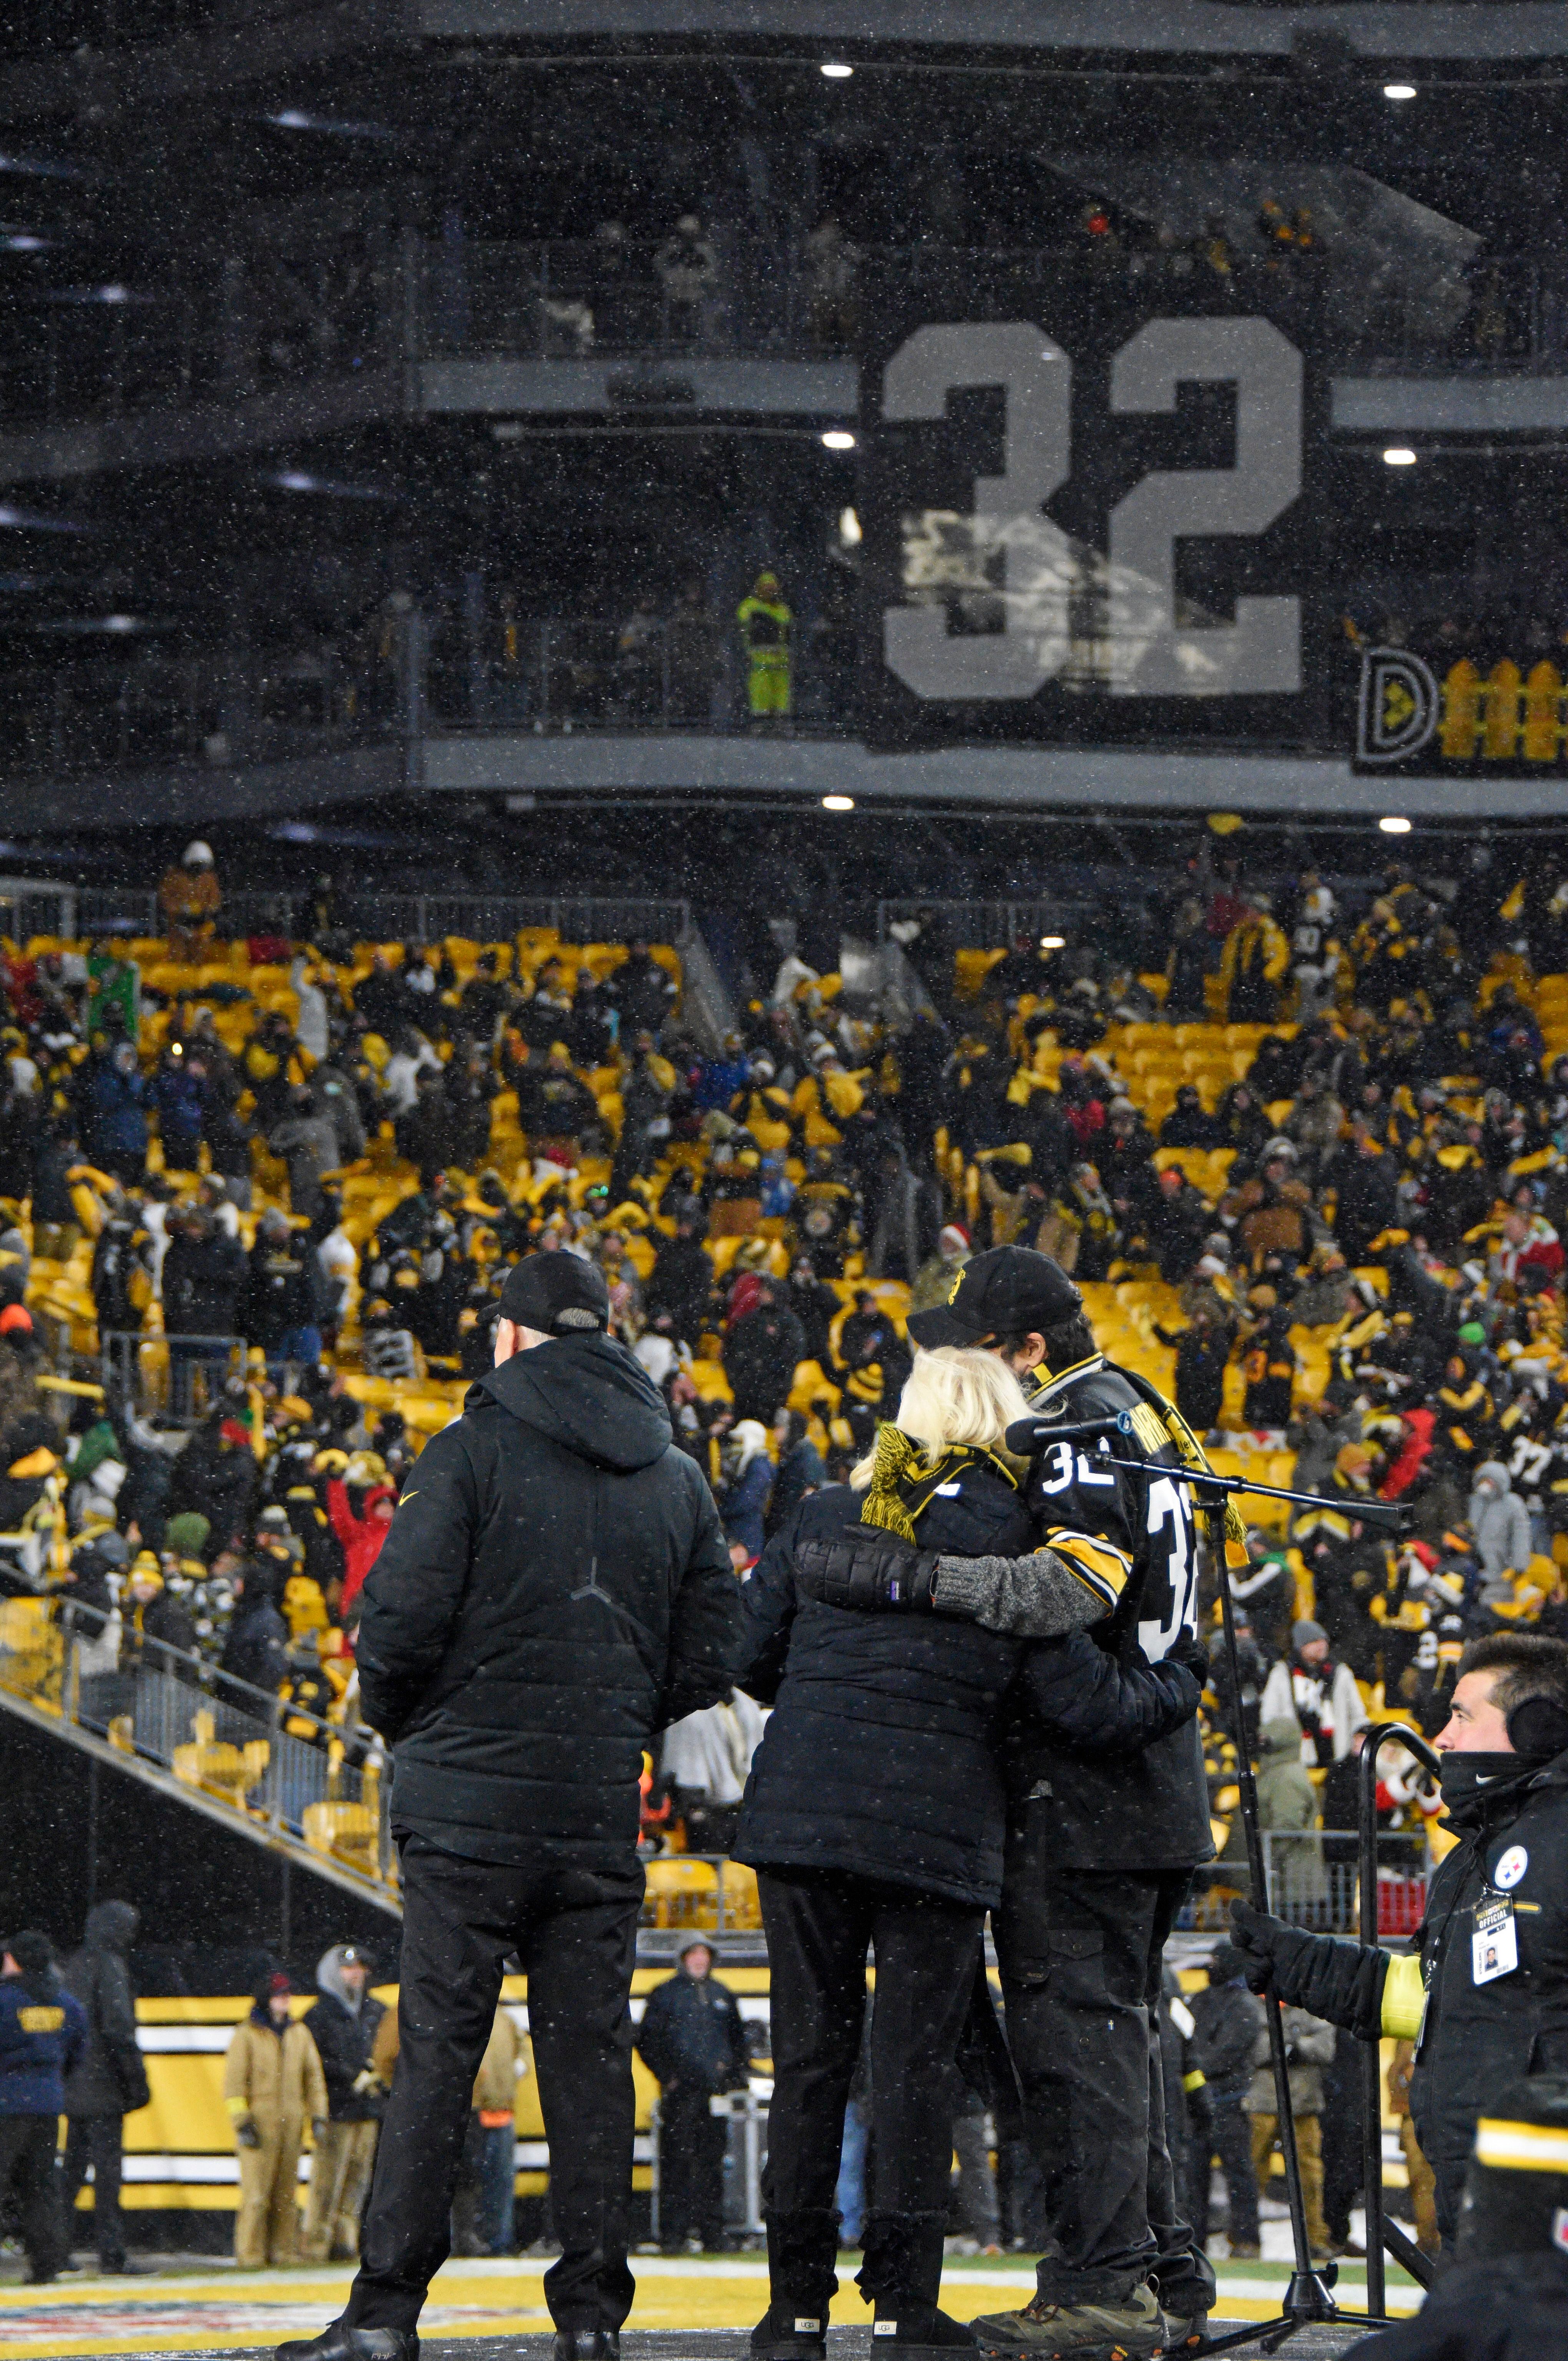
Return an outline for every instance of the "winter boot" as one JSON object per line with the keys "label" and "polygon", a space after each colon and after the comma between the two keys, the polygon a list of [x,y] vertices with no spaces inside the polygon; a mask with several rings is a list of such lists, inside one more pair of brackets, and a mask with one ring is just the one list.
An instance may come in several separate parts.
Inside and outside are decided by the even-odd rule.
{"label": "winter boot", "polygon": [[856,2281],[864,2296],[873,2302],[872,2360],[895,2361],[951,2361],[955,2352],[974,2352],[975,2340],[971,2331],[938,2308],[943,2259],[946,2216],[872,2214],[866,2224],[863,2265]]}
{"label": "winter boot", "polygon": [[833,2211],[825,2210],[768,2215],[767,2225],[771,2303],[751,2336],[752,2361],[824,2361],[829,2306],[838,2286],[835,2269],[839,2218]]}
{"label": "winter boot", "polygon": [[1022,2312],[981,2317],[973,2324],[977,2344],[988,2361],[1150,2361],[1168,2349],[1167,2327],[1160,2307],[1149,2287],[1140,2286],[1125,2298],[1063,2303],[1038,2297]]}
{"label": "winter boot", "polygon": [[1195,2351],[1206,2338],[1209,2314],[1217,2300],[1217,2284],[1213,2269],[1206,2256],[1194,2246],[1186,2254],[1155,2264],[1149,2279],[1168,2328],[1168,2352],[1174,2355]]}
{"label": "winter boot", "polygon": [[617,2329],[601,2329],[590,2331],[558,2330],[554,2336],[552,2361],[620,2361],[620,2334]]}

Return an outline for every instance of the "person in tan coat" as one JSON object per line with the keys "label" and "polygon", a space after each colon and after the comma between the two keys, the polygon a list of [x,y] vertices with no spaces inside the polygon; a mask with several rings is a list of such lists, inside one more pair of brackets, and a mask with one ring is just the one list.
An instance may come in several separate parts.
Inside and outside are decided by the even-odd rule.
{"label": "person in tan coat", "polygon": [[236,2262],[243,2268],[277,2267],[296,2261],[299,2242],[298,2164],[307,2120],[320,2139],[329,2115],[326,2088],[317,2048],[305,2025],[291,2018],[291,1984],[286,1974],[273,1973],[260,1983],[250,2015],[236,2027],[225,2057],[224,2101],[234,2125],[240,2170],[241,2198],[236,2226]]}
{"label": "person in tan coat", "polygon": [[489,2039],[473,2088],[471,2114],[453,2209],[454,2251],[466,2255],[504,2255],[511,2250],[515,2167],[514,2163],[516,2083],[528,2070],[525,2051],[511,2015],[504,2005],[498,2007]]}

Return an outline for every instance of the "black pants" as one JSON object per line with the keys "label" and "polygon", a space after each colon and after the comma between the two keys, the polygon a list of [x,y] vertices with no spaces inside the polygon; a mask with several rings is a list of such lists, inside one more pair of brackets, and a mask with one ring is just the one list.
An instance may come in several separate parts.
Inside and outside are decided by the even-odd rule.
{"label": "black pants", "polygon": [[[1212,2102],[1212,2132],[1207,2147],[1218,2158],[1229,2197],[1228,2235],[1233,2249],[1238,2242],[1256,2246],[1259,2236],[1256,2185],[1251,2153],[1250,2120],[1239,2096]],[[1205,2247],[1210,2234],[1211,2171],[1207,2154],[1193,2177],[1193,2235],[1199,2248]],[[1197,2142],[1194,2154],[1206,2143]]]}
{"label": "black pants", "polygon": [[860,2285],[867,2297],[935,2299],[947,2213],[951,2148],[951,2069],[980,1964],[983,1911],[846,1872],[782,1869],[761,1872],[759,1888],[770,1960],[773,2087],[762,2195],[769,2228],[773,2302],[809,2315],[826,2314],[833,2282],[837,2224],[834,2204],[845,2109],[861,2043],[867,1946],[874,1952],[877,1978],[871,2038],[872,2123],[876,2155],[875,2209],[867,2221]]}
{"label": "black pants", "polygon": [[93,2178],[93,2235],[100,2267],[111,2269],[125,2262],[126,2244],[120,2204],[123,2114],[96,2114],[70,2118],[63,2167],[63,2200],[65,2234],[69,2244],[75,2203],[90,2164]]}
{"label": "black pants", "polygon": [[712,2114],[707,2088],[696,2084],[665,2086],[660,2098],[660,2241],[665,2247],[678,2246],[693,2229],[709,2251],[721,2247],[724,2236],[723,2169],[728,2136],[727,2119]]}
{"label": "black pants", "polygon": [[581,2334],[621,2325],[635,2292],[626,2257],[634,2114],[629,1996],[644,1873],[633,1857],[622,1870],[595,1872],[545,1860],[520,1868],[460,1859],[413,1835],[400,1842],[404,1905],[400,2000],[400,2059],[380,2140],[356,2274],[345,2318],[349,2325],[413,2332],[430,2279],[449,2253],[449,2222],[476,2078],[491,2030],[506,1954],[516,1949],[528,1979],[530,2024],[551,2166],[551,2206],[563,2253],[545,2276],[544,2293],[557,2327]]}
{"label": "black pants", "polygon": [[60,2203],[60,2178],[57,2162],[58,2117],[52,2114],[0,2115],[0,2214],[5,2212],[8,2199],[15,2198],[32,2280],[52,2279],[67,2257]]}
{"label": "black pants", "polygon": [[1038,2267],[1039,2293],[1049,2302],[1123,2302],[1152,2270],[1175,2272],[1192,2251],[1192,2233],[1179,2216],[1166,2133],[1157,2015],[1164,1945],[1190,1882],[1189,1872],[1120,1873],[1051,1868],[1048,1829],[1036,1812],[1011,1831],[997,1945],[1010,2045],[1024,2092],[1025,2136],[1044,2179],[1049,2238]]}

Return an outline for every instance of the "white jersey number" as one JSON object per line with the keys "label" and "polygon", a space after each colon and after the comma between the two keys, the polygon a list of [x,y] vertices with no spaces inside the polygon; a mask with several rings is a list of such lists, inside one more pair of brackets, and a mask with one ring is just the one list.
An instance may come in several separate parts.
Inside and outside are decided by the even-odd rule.
{"label": "white jersey number", "polygon": [[1146,1528],[1151,1542],[1150,1561],[1141,1604],[1153,1612],[1137,1625],[1138,1642],[1152,1664],[1164,1660],[1183,1631],[1193,1631],[1196,1571],[1192,1518],[1185,1486],[1162,1476],[1149,1484]]}

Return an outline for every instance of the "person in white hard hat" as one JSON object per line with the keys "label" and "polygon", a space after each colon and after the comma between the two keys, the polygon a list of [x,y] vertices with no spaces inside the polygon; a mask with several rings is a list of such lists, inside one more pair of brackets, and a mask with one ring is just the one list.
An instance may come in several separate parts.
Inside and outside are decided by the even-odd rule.
{"label": "person in white hard hat", "polygon": [[210,845],[195,840],[186,847],[180,862],[166,872],[159,887],[159,900],[168,930],[170,958],[183,964],[198,964],[208,956],[222,895]]}

